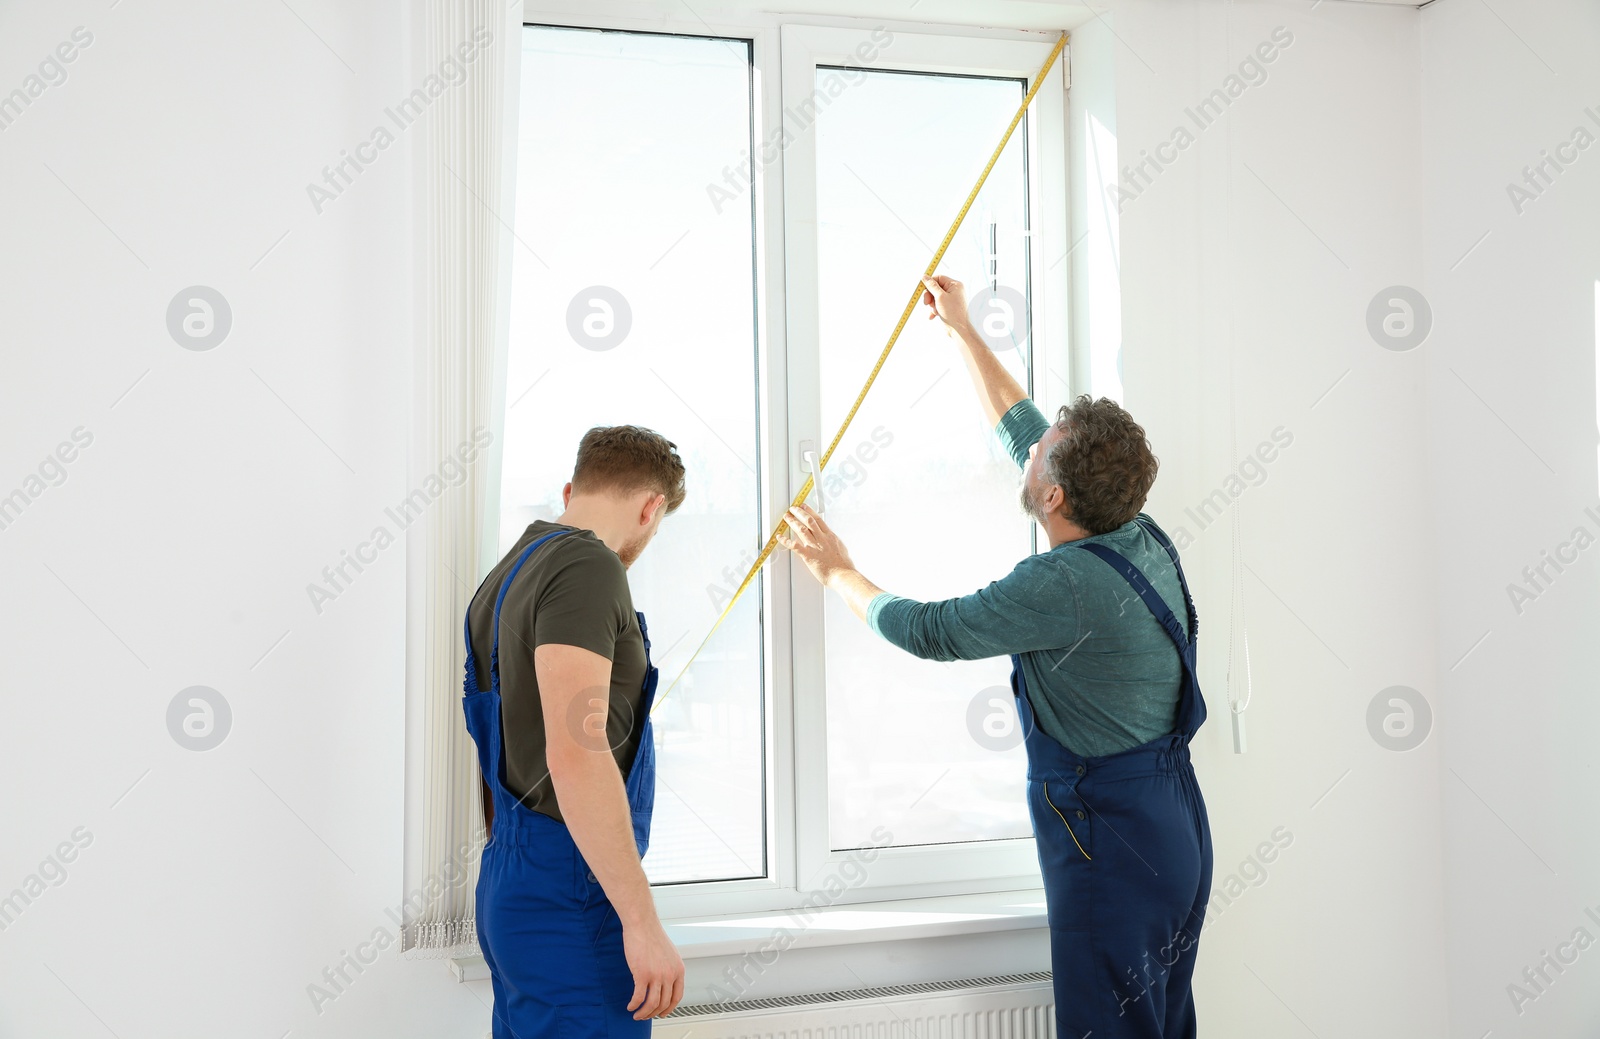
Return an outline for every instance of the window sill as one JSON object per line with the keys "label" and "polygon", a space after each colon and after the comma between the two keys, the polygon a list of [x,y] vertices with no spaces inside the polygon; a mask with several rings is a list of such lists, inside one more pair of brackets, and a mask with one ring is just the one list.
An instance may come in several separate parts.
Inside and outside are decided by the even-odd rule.
{"label": "window sill", "polygon": [[1046,927],[1044,891],[1035,889],[834,905],[807,910],[787,910],[670,920],[665,927],[684,959],[737,955],[761,949],[786,932],[793,936],[785,948],[809,948],[945,937]]}
{"label": "window sill", "polygon": [[[729,968],[745,976],[756,974],[744,996],[784,995],[820,988],[949,980],[978,975],[1049,969],[1048,938],[1043,889],[1035,889],[835,905],[809,911],[787,910],[670,920],[665,927],[689,968],[692,991],[724,979]],[[487,980],[487,967],[480,955],[449,960],[451,970],[462,982]],[[916,955],[905,956],[906,942],[921,942]],[[785,956],[781,970],[776,965],[778,954],[796,950],[812,950]],[[853,965],[842,962],[847,952]]]}

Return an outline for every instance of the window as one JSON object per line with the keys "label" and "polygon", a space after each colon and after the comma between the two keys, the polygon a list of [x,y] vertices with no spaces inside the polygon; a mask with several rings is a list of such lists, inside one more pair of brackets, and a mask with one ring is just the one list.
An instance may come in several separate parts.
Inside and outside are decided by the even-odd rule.
{"label": "window", "polygon": [[[629,573],[636,604],[647,616],[664,693],[709,629],[808,471],[804,452],[827,445],[921,274],[1055,39],[1026,33],[908,34],[876,26],[704,26],[686,35],[585,10],[585,26],[527,25],[523,59],[511,337],[507,367],[499,544],[507,549],[534,518],[554,518],[580,433],[595,424],[649,424],[678,443],[689,470],[689,498]],[[646,868],[668,913],[725,912],[792,906],[859,846],[885,845],[856,896],[1023,887],[1038,877],[1023,791],[1025,758],[1004,731],[1015,726],[1005,659],[949,664],[918,661],[882,643],[780,551],[654,715],[661,754],[655,828]],[[820,481],[820,502],[866,573],[891,591],[923,599],[964,594],[1003,574],[1036,545],[1016,502],[1017,474],[984,421],[953,343],[916,315]],[[1066,251],[1065,105],[1059,65],[993,171],[941,267],[964,282],[992,345],[1023,383],[1050,392],[1033,371],[1066,371],[1065,267],[1049,263]]]}

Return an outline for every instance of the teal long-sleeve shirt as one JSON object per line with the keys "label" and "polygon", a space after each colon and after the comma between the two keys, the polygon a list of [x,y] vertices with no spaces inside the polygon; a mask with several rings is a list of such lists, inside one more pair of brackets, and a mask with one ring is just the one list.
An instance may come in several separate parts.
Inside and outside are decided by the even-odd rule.
{"label": "teal long-sleeve shirt", "polygon": [[[1176,571],[1164,548],[1134,520],[1110,531],[1023,558],[1009,574],[970,595],[925,603],[884,593],[870,602],[866,622],[884,639],[919,658],[939,660],[979,659],[1018,653],[1039,729],[1077,754],[1090,758],[1128,749],[1172,732],[1176,718],[1182,665],[1175,645],[1123,577],[1104,561],[1078,546],[1097,541],[1125,557],[1145,574],[1186,631],[1188,620]],[[1031,400],[1023,399],[1003,416],[995,430],[1019,469],[1026,465],[1028,452],[1048,428],[1048,422]]]}

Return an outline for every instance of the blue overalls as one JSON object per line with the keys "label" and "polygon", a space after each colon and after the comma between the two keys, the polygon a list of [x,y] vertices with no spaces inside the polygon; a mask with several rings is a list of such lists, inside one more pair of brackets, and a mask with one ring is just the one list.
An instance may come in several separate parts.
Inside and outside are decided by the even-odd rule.
{"label": "blue overalls", "polygon": [[1144,575],[1124,557],[1099,543],[1080,544],[1112,566],[1127,580],[1175,643],[1183,665],[1175,732],[1122,752],[1095,757],[1078,756],[1036,726],[1018,656],[1013,654],[1012,688],[1015,693],[1028,757],[1028,800],[1046,892],[1058,1039],[1193,1039],[1197,1033],[1191,986],[1195,955],[1212,880],[1212,846],[1207,814],[1190,759],[1189,742],[1207,715],[1196,675],[1196,616],[1175,548],[1163,532],[1141,519],[1140,524],[1165,547],[1177,572],[1187,608],[1188,635]]}
{"label": "blue overalls", "polygon": [[[567,531],[557,531],[536,539],[518,558],[496,596],[489,690],[479,690],[471,634],[468,624],[464,707],[467,728],[476,743],[480,766],[493,800],[492,833],[481,857],[476,894],[476,925],[479,944],[491,973],[494,998],[493,1039],[539,1039],[549,1036],[577,1039],[649,1035],[651,1021],[635,1021],[627,1008],[635,985],[625,958],[621,922],[563,823],[527,807],[505,787],[498,663],[499,617],[507,590],[530,555],[543,543]],[[637,613],[646,652],[646,673],[639,715],[645,722],[625,783],[636,845],[641,859],[647,850],[655,787],[655,750],[649,717],[659,673],[649,662],[649,641],[643,613]]]}

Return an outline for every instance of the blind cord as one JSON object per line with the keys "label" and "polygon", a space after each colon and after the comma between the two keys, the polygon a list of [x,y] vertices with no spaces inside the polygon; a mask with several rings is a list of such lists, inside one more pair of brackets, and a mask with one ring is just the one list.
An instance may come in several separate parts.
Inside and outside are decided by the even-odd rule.
{"label": "blind cord", "polygon": [[[1243,754],[1246,750],[1243,715],[1251,701],[1253,690],[1244,602],[1242,546],[1241,491],[1231,502],[1231,564],[1229,633],[1225,693],[1229,705],[1235,754]],[[1237,457],[1237,382],[1235,360],[1236,345],[1233,298],[1231,291],[1228,297],[1228,379],[1230,462]],[[1233,268],[1231,201],[1231,176],[1225,176],[1225,239],[1227,254],[1225,267],[1231,279]],[[1243,666],[1244,692],[1242,699],[1234,700],[1235,648],[1236,632]],[[1224,50],[1231,39],[1232,0],[1226,10]],[[1232,123],[1227,126],[1227,155],[1232,159]]]}

